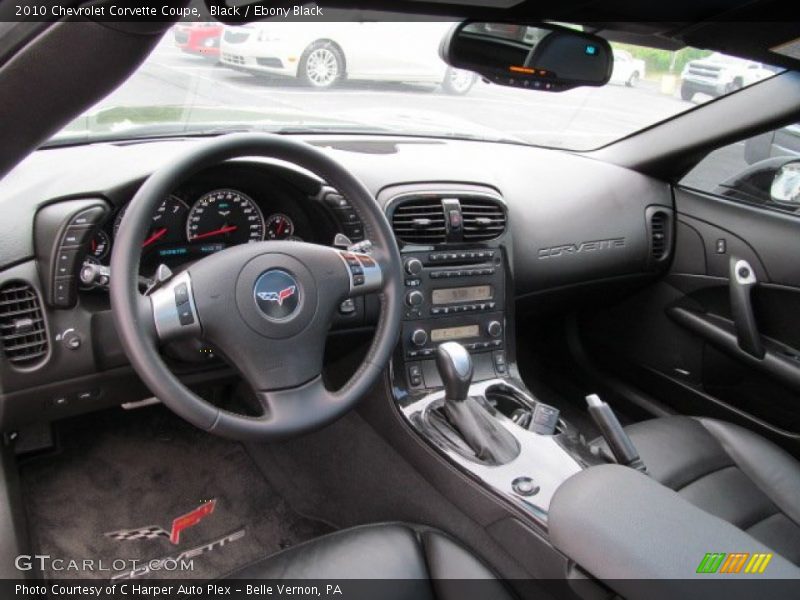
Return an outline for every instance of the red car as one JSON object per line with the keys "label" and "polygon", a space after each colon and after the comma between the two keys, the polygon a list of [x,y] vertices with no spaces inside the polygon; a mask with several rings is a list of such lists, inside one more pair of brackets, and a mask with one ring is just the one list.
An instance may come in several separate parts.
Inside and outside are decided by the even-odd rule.
{"label": "red car", "polygon": [[176,25],[173,29],[173,33],[176,45],[183,51],[187,53],[215,58],[219,57],[220,52],[219,48],[223,27],[220,23],[189,23]]}

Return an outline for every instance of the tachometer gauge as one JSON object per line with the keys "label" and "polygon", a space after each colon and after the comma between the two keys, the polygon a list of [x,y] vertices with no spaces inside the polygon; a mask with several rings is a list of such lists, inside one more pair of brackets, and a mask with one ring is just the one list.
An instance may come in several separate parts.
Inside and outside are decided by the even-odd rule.
{"label": "tachometer gauge", "polygon": [[267,238],[271,240],[284,240],[292,238],[294,234],[294,225],[291,219],[283,214],[277,213],[270,216],[267,220],[266,224]]}
{"label": "tachometer gauge", "polygon": [[98,261],[102,260],[108,256],[111,244],[109,236],[104,230],[98,230],[93,237],[90,243],[87,254],[90,257]]}
{"label": "tachometer gauge", "polygon": [[[153,214],[149,229],[142,243],[142,247],[146,249],[153,246],[169,242],[173,243],[182,241],[181,231],[189,208],[185,202],[175,195],[170,195],[162,201]],[[127,206],[117,214],[115,221],[113,231],[115,238],[127,208]]]}
{"label": "tachometer gauge", "polygon": [[191,208],[186,227],[186,236],[189,242],[202,241],[225,243],[229,245],[234,245],[243,243],[263,241],[265,236],[265,225],[264,218],[259,208],[251,198],[239,191],[228,189],[221,189],[209,192],[198,199]]}

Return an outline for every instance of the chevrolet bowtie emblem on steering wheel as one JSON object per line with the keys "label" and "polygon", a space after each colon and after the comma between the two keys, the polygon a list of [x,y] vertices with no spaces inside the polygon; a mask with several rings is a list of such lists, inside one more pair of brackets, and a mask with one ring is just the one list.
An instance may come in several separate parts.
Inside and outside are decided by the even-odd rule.
{"label": "chevrolet bowtie emblem on steering wheel", "polygon": [[259,309],[266,317],[277,320],[285,319],[291,316],[297,309],[300,303],[300,287],[294,277],[286,271],[279,269],[273,269],[260,274],[254,285],[254,298]]}
{"label": "chevrolet bowtie emblem on steering wheel", "polygon": [[296,292],[296,286],[291,286],[277,292],[257,292],[257,296],[262,300],[270,302],[276,302],[282,307],[284,300],[293,296]]}

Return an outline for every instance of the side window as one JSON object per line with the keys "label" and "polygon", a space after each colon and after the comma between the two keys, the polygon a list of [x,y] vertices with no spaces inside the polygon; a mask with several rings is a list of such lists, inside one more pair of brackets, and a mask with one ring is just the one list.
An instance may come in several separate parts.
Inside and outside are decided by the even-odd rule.
{"label": "side window", "polygon": [[712,152],[680,181],[682,186],[722,196],[730,199],[762,206],[770,209],[800,214],[800,123],[763,134],[723,147]]}

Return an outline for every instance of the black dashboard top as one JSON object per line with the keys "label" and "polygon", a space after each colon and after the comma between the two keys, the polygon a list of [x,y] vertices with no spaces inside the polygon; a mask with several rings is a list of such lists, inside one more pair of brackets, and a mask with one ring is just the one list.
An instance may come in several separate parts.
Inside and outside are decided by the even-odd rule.
{"label": "black dashboard top", "polygon": [[[372,193],[388,202],[393,195],[382,193],[394,186],[411,184],[442,188],[476,185],[498,192],[508,204],[510,230],[515,231],[513,251],[516,291],[522,295],[587,281],[647,271],[648,240],[643,210],[648,206],[673,206],[669,185],[630,170],[566,152],[510,144],[417,138],[347,137],[308,136],[307,140],[330,154],[361,179]],[[181,155],[196,139],[142,143],[98,144],[42,150],[32,154],[0,182],[0,197],[5,217],[0,223],[0,269],[34,257],[33,233],[19,224],[32,224],[40,207],[67,198],[103,198],[118,209],[131,197],[142,181],[162,164]],[[278,165],[286,179],[309,195],[323,184],[317,177],[288,165]],[[238,190],[236,178],[215,184]],[[275,211],[286,210],[278,197]],[[250,164],[275,164],[255,158]],[[196,192],[187,199],[197,202]]]}

